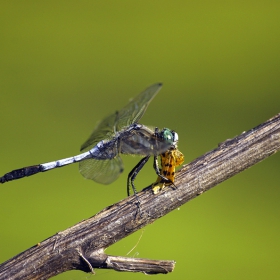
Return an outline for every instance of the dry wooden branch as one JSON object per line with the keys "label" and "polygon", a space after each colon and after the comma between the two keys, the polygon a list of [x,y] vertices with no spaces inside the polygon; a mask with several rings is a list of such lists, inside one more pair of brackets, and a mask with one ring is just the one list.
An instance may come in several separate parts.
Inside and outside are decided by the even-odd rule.
{"label": "dry wooden branch", "polygon": [[104,268],[125,271],[142,272],[150,274],[171,272],[174,268],[175,261],[157,261],[145,259],[137,259],[109,256],[104,253],[104,249],[123,238],[149,224],[216,185],[275,153],[280,149],[280,113],[266,122],[247,132],[242,133],[238,137],[224,141],[216,148],[183,167],[176,175],[176,189],[167,186],[163,191],[156,195],[152,193],[151,187],[146,188],[138,194],[141,201],[141,216],[139,213],[135,196],[129,197],[103,210],[94,216],[77,224],[72,227],[53,236],[0,265],[0,279],[47,279],[65,271],[76,269],[92,273],[94,268]]}

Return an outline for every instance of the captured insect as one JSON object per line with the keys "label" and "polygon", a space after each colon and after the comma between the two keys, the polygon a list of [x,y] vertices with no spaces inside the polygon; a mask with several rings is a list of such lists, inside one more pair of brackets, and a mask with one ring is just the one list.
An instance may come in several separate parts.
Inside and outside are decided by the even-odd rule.
{"label": "captured insect", "polygon": [[154,168],[158,176],[163,180],[170,181],[161,174],[158,168],[157,157],[167,151],[172,147],[176,147],[178,140],[178,134],[167,128],[160,130],[158,128],[152,129],[138,123],[152,100],[161,88],[163,84],[159,83],[151,86],[145,90],[128,103],[125,107],[102,120],[96,127],[86,142],[80,147],[81,154],[71,157],[41,164],[25,167],[7,173],[0,178],[0,183],[4,183],[10,181],[50,170],[55,168],[78,162],[80,173],[86,178],[102,184],[109,184],[115,181],[124,170],[123,163],[120,154],[138,155],[143,157],[128,175],[127,184],[127,192],[129,196],[130,185],[136,195],[136,190],[134,182],[137,175],[152,155],[154,158]]}
{"label": "captured insect", "polygon": [[161,161],[161,167],[160,172],[161,176],[158,176],[157,181],[153,184],[152,189],[154,194],[156,194],[166,186],[169,185],[174,185],[175,177],[175,168],[183,164],[184,160],[184,155],[177,149],[177,145],[175,145],[170,147],[170,149],[160,155]]}

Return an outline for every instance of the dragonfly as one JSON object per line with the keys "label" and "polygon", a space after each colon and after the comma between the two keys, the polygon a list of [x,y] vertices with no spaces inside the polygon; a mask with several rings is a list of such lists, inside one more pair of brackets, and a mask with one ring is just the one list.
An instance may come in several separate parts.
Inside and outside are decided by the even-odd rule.
{"label": "dragonfly", "polygon": [[158,176],[157,180],[152,186],[153,193],[156,194],[160,192],[164,187],[169,185],[173,185],[175,186],[174,182],[175,180],[175,168],[183,164],[184,160],[184,156],[178,149],[177,145],[172,145],[169,150],[168,150],[160,155],[161,163],[161,167],[160,172],[161,176]]}
{"label": "dragonfly", "polygon": [[127,179],[127,194],[130,195],[130,185],[136,196],[136,189],[134,181],[139,172],[147,162],[151,156],[155,157],[153,165],[157,175],[163,180],[169,180],[162,175],[158,167],[158,156],[169,150],[172,146],[176,146],[178,141],[178,134],[174,131],[167,128],[160,129],[156,128],[152,129],[144,125],[137,123],[144,114],[149,104],[161,88],[162,84],[158,83],[149,87],[129,102],[126,106],[105,118],[97,125],[88,139],[81,147],[81,153],[75,156],[40,164],[25,167],[11,171],[0,177],[0,183],[4,183],[10,181],[33,175],[38,173],[48,171],[60,167],[79,162],[79,172],[86,178],[105,185],[114,182],[124,170],[123,162],[119,154],[143,156],[141,160],[130,172]]}

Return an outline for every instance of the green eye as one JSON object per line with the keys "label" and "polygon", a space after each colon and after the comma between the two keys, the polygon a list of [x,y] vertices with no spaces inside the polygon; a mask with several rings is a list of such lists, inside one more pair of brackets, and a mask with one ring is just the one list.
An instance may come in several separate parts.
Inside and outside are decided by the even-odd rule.
{"label": "green eye", "polygon": [[165,130],[164,133],[163,137],[164,137],[165,140],[170,141],[172,140],[172,134],[169,130]]}
{"label": "green eye", "polygon": [[177,133],[172,131],[169,129],[165,128],[164,130],[163,128],[162,134],[165,141],[172,144],[175,142],[179,141],[178,140],[177,137],[178,139]]}

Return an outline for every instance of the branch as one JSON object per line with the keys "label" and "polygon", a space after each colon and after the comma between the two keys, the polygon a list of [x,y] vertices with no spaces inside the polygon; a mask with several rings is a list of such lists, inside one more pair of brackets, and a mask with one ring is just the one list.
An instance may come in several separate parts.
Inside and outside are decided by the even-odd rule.
{"label": "branch", "polygon": [[94,216],[75,225],[51,237],[0,265],[0,279],[46,279],[66,271],[75,269],[93,273],[94,268],[114,269],[120,271],[144,272],[148,274],[165,273],[173,271],[175,265],[175,261],[164,261],[108,256],[103,252],[107,247],[156,220],[227,179],[257,163],[280,150],[280,113],[266,122],[232,139],[228,139],[216,148],[183,167],[176,175],[176,190],[169,186],[155,196],[149,186],[137,194],[141,202],[141,216],[139,212],[136,196],[132,196],[106,208]]}

